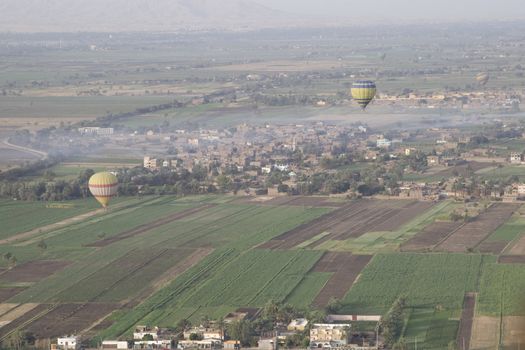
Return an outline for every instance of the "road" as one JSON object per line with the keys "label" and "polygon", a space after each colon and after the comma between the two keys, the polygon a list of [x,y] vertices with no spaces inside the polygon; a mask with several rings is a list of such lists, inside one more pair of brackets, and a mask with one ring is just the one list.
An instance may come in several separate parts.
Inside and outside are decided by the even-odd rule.
{"label": "road", "polygon": [[47,158],[48,154],[45,152],[40,151],[36,150],[26,147],[13,144],[9,142],[9,138],[5,138],[2,142],[3,145],[7,148],[31,154],[38,157],[38,158],[43,159]]}

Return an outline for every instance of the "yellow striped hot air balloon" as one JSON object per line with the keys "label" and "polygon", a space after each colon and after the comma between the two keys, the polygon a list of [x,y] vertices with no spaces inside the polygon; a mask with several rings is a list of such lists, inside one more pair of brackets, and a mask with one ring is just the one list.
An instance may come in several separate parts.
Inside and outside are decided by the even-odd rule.
{"label": "yellow striped hot air balloon", "polygon": [[487,84],[490,78],[490,75],[486,72],[481,72],[476,75],[476,80],[479,84],[483,86]]}
{"label": "yellow striped hot air balloon", "polygon": [[117,194],[118,181],[116,176],[108,172],[100,172],[91,176],[88,183],[90,192],[95,198],[104,208],[107,207],[110,200],[113,197]]}
{"label": "yellow striped hot air balloon", "polygon": [[374,97],[376,93],[376,86],[374,82],[366,80],[358,81],[353,83],[351,90],[351,94],[353,99],[357,101],[357,102],[361,107],[364,110]]}

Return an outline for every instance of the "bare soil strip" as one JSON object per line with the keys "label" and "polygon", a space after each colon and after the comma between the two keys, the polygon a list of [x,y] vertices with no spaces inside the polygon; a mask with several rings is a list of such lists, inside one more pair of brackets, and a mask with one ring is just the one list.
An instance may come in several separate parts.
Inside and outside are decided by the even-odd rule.
{"label": "bare soil strip", "polygon": [[342,207],[347,203],[342,201],[338,202],[330,201],[331,199],[329,197],[301,196],[296,197],[278,197],[262,203],[260,204],[269,205],[275,205],[298,206],[325,207]]}
{"label": "bare soil strip", "polygon": [[312,271],[321,272],[333,272],[333,274],[313,301],[313,305],[317,307],[323,307],[327,305],[331,298],[335,298],[342,299],[351,287],[363,269],[373,257],[368,255],[353,255],[347,252],[327,252],[318,262],[314,267]]}
{"label": "bare soil strip", "polygon": [[0,302],[2,303],[26,289],[25,287],[10,287],[6,288],[0,288]]}
{"label": "bare soil strip", "polygon": [[138,235],[142,234],[156,228],[192,215],[215,206],[215,204],[208,204],[189,209],[169,215],[159,219],[152,223],[148,223],[137,227],[133,229],[126,231],[114,236],[103,239],[87,245],[89,247],[103,247],[111,244],[118,241]]}
{"label": "bare soil strip", "polygon": [[463,349],[468,350],[470,347],[470,342],[474,317],[475,305],[476,301],[476,297],[474,293],[466,293],[465,296],[464,301],[457,338],[457,345],[458,349]]}
{"label": "bare soil strip", "polygon": [[425,227],[420,233],[419,233],[414,236],[409,240],[401,245],[401,251],[424,251],[432,249],[453,232],[460,228],[464,224],[461,222],[435,222]]}
{"label": "bare soil strip", "polygon": [[57,260],[35,260],[17,266],[5,272],[0,275],[0,282],[9,282],[13,283],[24,282],[37,282],[68,266],[72,262]]}
{"label": "bare soil strip", "polygon": [[525,255],[503,255],[498,257],[498,263],[507,264],[525,264]]}
{"label": "bare soil strip", "polygon": [[509,242],[505,241],[496,241],[490,242],[484,241],[476,248],[482,253],[489,253],[497,255],[502,253],[507,246],[508,246]]}
{"label": "bare soil strip", "polygon": [[90,326],[95,321],[109,314],[120,307],[118,304],[110,303],[98,303],[76,304],[73,303],[69,304],[63,304],[58,306],[49,312],[31,322],[25,329],[33,334],[38,338],[51,338],[67,334],[72,334],[80,331]]}
{"label": "bare soil strip", "polygon": [[495,203],[473,221],[467,223],[454,232],[443,242],[436,249],[451,252],[463,252],[476,247],[486,239],[489,235],[510,218],[515,211],[519,209],[520,204]]}

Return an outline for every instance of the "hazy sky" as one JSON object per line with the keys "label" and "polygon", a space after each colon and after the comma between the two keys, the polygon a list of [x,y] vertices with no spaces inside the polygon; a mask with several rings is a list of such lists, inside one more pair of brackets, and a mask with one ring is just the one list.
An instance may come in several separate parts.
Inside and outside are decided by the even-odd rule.
{"label": "hazy sky", "polygon": [[385,19],[391,22],[421,20],[445,21],[470,20],[474,21],[481,20],[494,20],[525,19],[525,0],[254,0],[259,3],[277,9],[304,15],[331,16],[339,16],[347,18],[364,19]]}

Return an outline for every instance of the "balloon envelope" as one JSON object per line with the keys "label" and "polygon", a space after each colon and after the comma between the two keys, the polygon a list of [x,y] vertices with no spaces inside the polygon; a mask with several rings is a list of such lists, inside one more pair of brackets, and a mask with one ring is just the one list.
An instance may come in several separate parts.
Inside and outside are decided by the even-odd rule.
{"label": "balloon envelope", "polygon": [[476,75],[476,81],[481,85],[486,85],[490,78],[489,74],[485,72],[481,72]]}
{"label": "balloon envelope", "polygon": [[351,90],[351,94],[353,99],[357,101],[357,102],[364,110],[371,101],[374,97],[376,93],[376,86],[374,82],[366,80],[361,81],[357,81],[353,83]]}
{"label": "balloon envelope", "polygon": [[111,198],[117,194],[118,184],[118,180],[116,176],[108,172],[102,172],[92,175],[88,184],[91,193],[103,207],[107,207]]}

